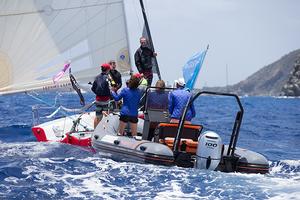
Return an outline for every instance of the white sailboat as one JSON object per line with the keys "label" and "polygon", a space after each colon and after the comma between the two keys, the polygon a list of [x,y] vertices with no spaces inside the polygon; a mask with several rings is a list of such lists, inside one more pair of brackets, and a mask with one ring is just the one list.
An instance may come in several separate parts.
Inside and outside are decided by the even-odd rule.
{"label": "white sailboat", "polygon": [[[33,0],[24,1],[20,0],[0,1],[0,27],[0,41],[0,95],[37,91],[62,90],[73,91],[69,76],[67,72],[56,83],[52,80],[55,75],[62,70],[63,66],[66,61],[71,61],[71,65],[72,73],[81,87],[90,90],[89,82],[93,82],[96,75],[100,73],[100,64],[112,59],[116,60],[119,71],[124,75],[129,75],[131,65],[129,55],[129,49],[124,4],[124,0],[87,0],[78,0],[74,1],[64,0],[55,0],[51,1]],[[73,121],[79,116],[68,116],[68,117],[47,123],[33,128],[34,134],[45,132],[44,136],[37,137],[39,141],[60,140],[72,129]],[[92,121],[95,113],[87,113],[82,115],[80,123],[85,130],[93,130]]]}
{"label": "white sailboat", "polygon": [[99,73],[99,65],[111,59],[115,59],[121,72],[125,73],[130,71],[129,48],[128,42],[124,8],[124,2],[120,0],[103,1],[83,0],[70,1],[66,0],[56,0],[52,1],[32,0],[27,1],[17,0],[10,1],[0,1],[0,26],[1,24],[0,37],[1,41],[0,46],[0,74],[1,78],[0,87],[0,94],[4,94],[36,90],[46,90],[53,87],[59,88],[64,87],[70,87],[68,80],[67,74],[61,79],[57,85],[53,84],[52,77],[60,71],[65,61],[71,60],[71,65],[72,71],[79,83],[86,83],[93,80],[95,75]]}

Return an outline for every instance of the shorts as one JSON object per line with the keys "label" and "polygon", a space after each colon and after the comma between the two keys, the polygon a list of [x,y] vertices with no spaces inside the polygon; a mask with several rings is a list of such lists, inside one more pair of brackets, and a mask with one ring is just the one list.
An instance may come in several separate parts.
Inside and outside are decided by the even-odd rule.
{"label": "shorts", "polygon": [[109,109],[109,101],[102,102],[98,101],[97,100],[95,104],[96,106],[96,110],[95,108],[96,116],[97,118],[102,117],[103,114],[101,113],[104,111],[108,111]]}
{"label": "shorts", "polygon": [[126,123],[129,122],[134,123],[138,123],[138,117],[137,116],[133,116],[121,115],[119,119],[121,119],[119,120]]}

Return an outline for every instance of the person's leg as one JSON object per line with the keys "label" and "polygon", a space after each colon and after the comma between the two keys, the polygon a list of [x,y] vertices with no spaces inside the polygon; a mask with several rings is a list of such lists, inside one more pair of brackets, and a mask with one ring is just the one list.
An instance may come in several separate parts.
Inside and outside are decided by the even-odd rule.
{"label": "person's leg", "polygon": [[96,110],[95,108],[96,115],[94,119],[94,130],[96,128],[99,123],[102,119],[103,116],[102,111],[102,107],[98,105],[96,105]]}
{"label": "person's leg", "polygon": [[143,72],[144,76],[147,81],[147,86],[151,86],[153,78],[153,74],[152,70],[146,70],[144,71]]}
{"label": "person's leg", "polygon": [[153,74],[149,75],[146,79],[147,79],[147,83],[149,87],[151,87],[153,78]]}
{"label": "person's leg", "polygon": [[101,121],[103,117],[104,114],[105,116],[109,115],[109,104],[107,103],[108,104],[104,104],[98,105],[96,107],[96,117],[94,121],[94,128],[96,128],[96,127]]}
{"label": "person's leg", "polygon": [[128,120],[128,116],[122,115],[121,115],[119,119],[119,122],[118,135],[125,135],[125,129],[127,125]]}
{"label": "person's leg", "polygon": [[102,119],[103,117],[102,113],[101,115],[96,116],[94,120],[94,129],[95,129]]}
{"label": "person's leg", "polygon": [[131,132],[132,136],[137,136],[137,131],[138,117],[137,116],[135,117],[130,117],[129,119]]}
{"label": "person's leg", "polygon": [[94,120],[94,130],[96,128],[100,121],[98,117],[95,117]]}
{"label": "person's leg", "polygon": [[130,124],[131,132],[132,136],[137,136],[137,123],[134,123],[130,122]]}
{"label": "person's leg", "polygon": [[124,131],[127,123],[120,120],[119,123],[118,133],[122,135],[124,135]]}

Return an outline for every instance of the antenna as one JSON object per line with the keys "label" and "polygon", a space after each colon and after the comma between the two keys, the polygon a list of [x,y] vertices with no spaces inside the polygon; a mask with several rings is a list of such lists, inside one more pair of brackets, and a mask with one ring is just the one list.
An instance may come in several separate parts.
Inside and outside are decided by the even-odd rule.
{"label": "antenna", "polygon": [[228,64],[226,64],[226,92],[229,92],[228,85]]}

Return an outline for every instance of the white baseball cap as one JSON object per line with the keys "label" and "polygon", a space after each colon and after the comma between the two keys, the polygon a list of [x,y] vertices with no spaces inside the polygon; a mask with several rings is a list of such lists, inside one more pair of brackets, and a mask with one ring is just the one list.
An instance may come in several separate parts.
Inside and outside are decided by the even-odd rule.
{"label": "white baseball cap", "polygon": [[182,78],[180,78],[177,80],[177,84],[183,87],[184,87],[186,83],[185,84],[184,78],[180,77]]}

